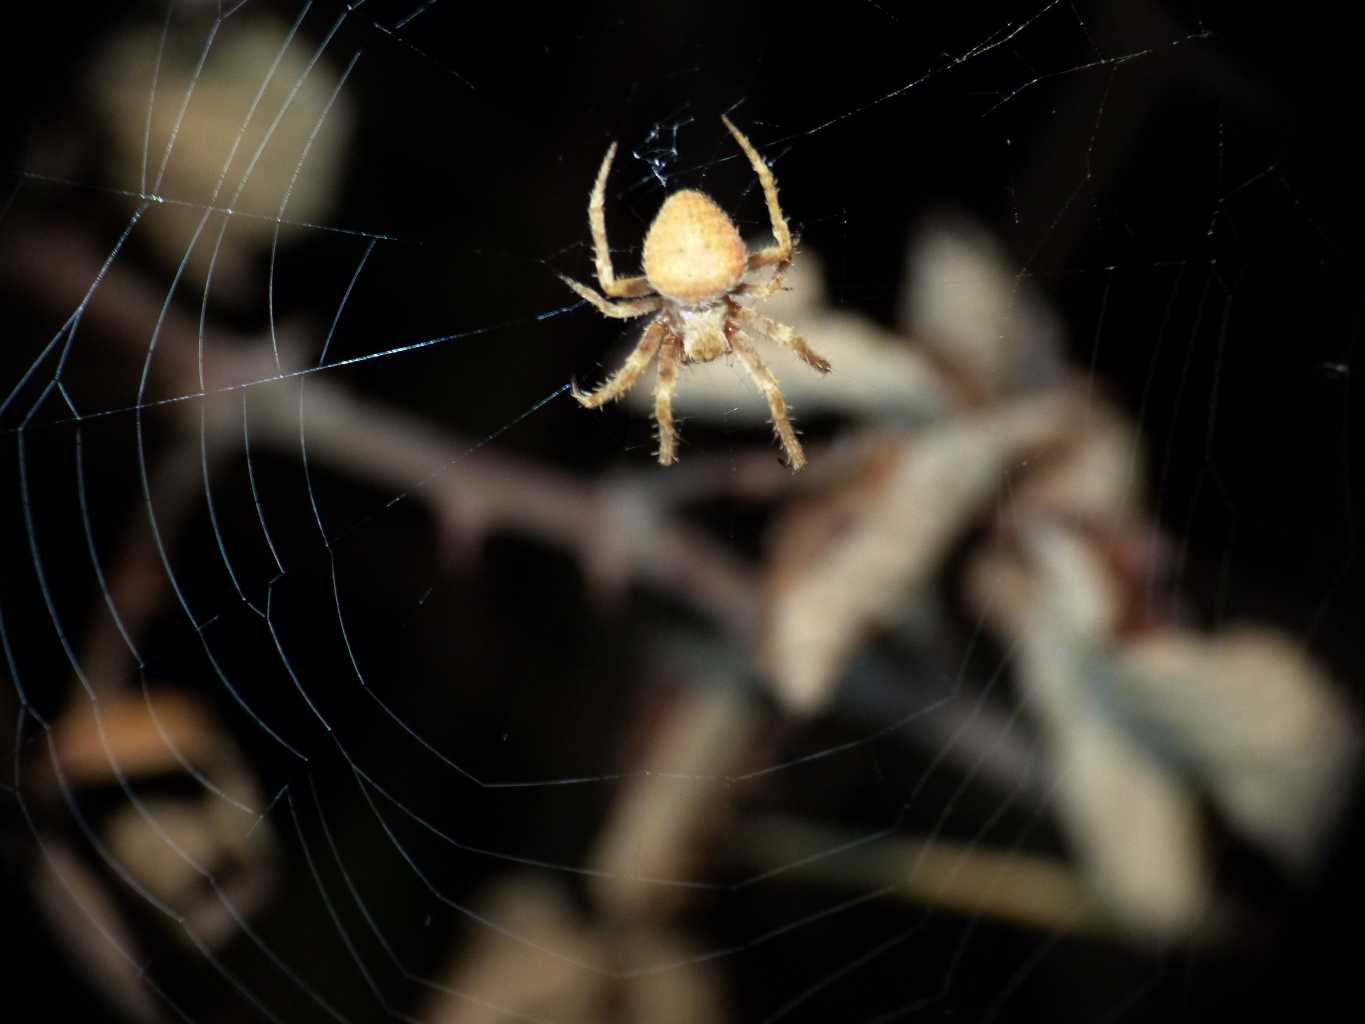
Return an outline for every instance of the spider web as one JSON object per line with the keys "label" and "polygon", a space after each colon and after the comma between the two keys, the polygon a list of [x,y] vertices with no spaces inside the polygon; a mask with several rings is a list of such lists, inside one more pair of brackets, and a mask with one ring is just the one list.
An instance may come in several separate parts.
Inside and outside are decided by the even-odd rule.
{"label": "spider web", "polygon": [[[931,645],[903,622],[861,640],[820,714],[793,712],[764,666],[755,574],[700,559],[719,549],[760,567],[785,497],[760,401],[683,411],[681,465],[655,468],[651,424],[639,409],[578,410],[569,386],[612,370],[633,334],[574,301],[554,274],[591,280],[585,197],[608,140],[621,141],[607,208],[618,273],[633,273],[648,218],[672,189],[705,188],[756,238],[767,225],[761,192],[718,120],[729,112],[774,167],[805,257],[821,267],[828,306],[889,330],[912,319],[907,242],[944,207],[983,226],[1010,256],[1010,303],[1045,296],[1090,403],[1122,408],[1143,440],[1144,516],[1169,539],[1169,571],[1146,584],[1145,607],[1213,631],[1247,620],[1271,624],[1350,686],[1359,675],[1351,398],[1360,306],[1352,237],[1358,190],[1338,161],[1345,42],[1307,10],[1272,26],[1225,6],[1048,2],[952,12],[873,2],[814,20],[774,4],[471,11],[444,1],[176,2],[77,25],[39,11],[10,90],[26,104],[0,220],[0,280],[9,301],[0,406],[6,451],[0,633],[13,747],[4,797],[11,919],[46,938],[12,957],[15,1000],[103,1019],[685,1020],[1107,1019],[1212,1014],[1302,995],[1330,964],[1315,914],[1338,899],[1331,872],[1307,912],[1290,914],[1297,890],[1225,821],[1212,844],[1221,871],[1252,894],[1254,942],[1214,948],[1085,929],[1085,907],[1040,924],[1001,917],[994,874],[956,905],[942,895],[984,855],[1068,858],[1043,732],[1013,675],[1020,655],[955,595]],[[851,372],[847,403],[825,407],[791,379],[816,478],[857,428],[913,429],[894,381]],[[679,750],[650,744],[687,715],[718,714],[743,743]],[[661,808],[665,876],[621,818],[633,804]],[[1029,462],[1012,455],[1002,492]]]}

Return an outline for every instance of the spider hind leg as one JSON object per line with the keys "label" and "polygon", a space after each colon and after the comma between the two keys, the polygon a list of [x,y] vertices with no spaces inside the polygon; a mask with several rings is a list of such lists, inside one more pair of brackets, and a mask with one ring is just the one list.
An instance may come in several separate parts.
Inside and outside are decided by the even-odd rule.
{"label": "spider hind leg", "polygon": [[729,332],[729,339],[734,352],[739,356],[755,383],[768,401],[775,433],[785,450],[790,468],[795,472],[806,466],[806,457],[793,427],[785,398],[778,382],[748,340],[737,329]]}
{"label": "spider hind leg", "polygon": [[668,331],[664,324],[656,319],[645,331],[639,342],[621,367],[606,381],[590,393],[582,393],[574,383],[571,387],[573,396],[582,406],[590,408],[600,407],[623,396],[635,383],[651,361]]}
{"label": "spider hind leg", "polygon": [[672,401],[677,388],[680,367],[685,358],[682,340],[670,330],[665,329],[666,334],[659,360],[658,378],[655,389],[655,417],[659,435],[658,463],[668,465],[676,461],[676,446],[677,434],[672,409]]}
{"label": "spider hind leg", "polygon": [[744,328],[761,335],[789,349],[810,366],[821,373],[829,373],[831,364],[811,347],[792,327],[762,315],[749,308],[734,304],[734,316]]}

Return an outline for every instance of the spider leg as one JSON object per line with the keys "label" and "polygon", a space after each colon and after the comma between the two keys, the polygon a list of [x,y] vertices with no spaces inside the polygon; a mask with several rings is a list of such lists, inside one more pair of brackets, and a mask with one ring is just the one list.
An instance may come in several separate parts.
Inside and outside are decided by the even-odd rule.
{"label": "spider leg", "polygon": [[661,465],[669,465],[676,460],[675,448],[677,435],[672,410],[672,400],[677,388],[683,350],[680,336],[668,329],[660,356],[657,384],[655,388],[655,418],[659,432],[659,443],[658,460]]}
{"label": "spider leg", "polygon": [[[748,263],[748,269],[752,270],[775,264],[786,264],[790,262],[793,250],[791,232],[779,203],[777,185],[771,170],[745,135],[725,116],[721,116],[724,124],[734,137],[748,158],[763,188],[776,244],[751,254]],[[783,268],[779,268],[780,275]]]}
{"label": "spider leg", "polygon": [[610,318],[627,319],[644,315],[661,309],[665,300],[659,297],[651,297],[616,303],[611,302],[585,286],[564,275],[559,275],[562,280],[581,297],[592,304],[604,315]]}
{"label": "spider leg", "polygon": [[806,459],[791,422],[785,398],[776,379],[747,340],[737,331],[731,331],[730,336],[731,346],[743,362],[756,384],[766,397],[772,415],[774,430],[787,454],[788,462],[793,472],[805,467]]}
{"label": "spider leg", "polygon": [[645,331],[637,345],[620,368],[606,381],[595,390],[587,394],[580,392],[575,383],[572,387],[572,395],[584,407],[592,408],[599,407],[622,396],[631,388],[652,359],[668,329],[657,318]]}
{"label": "spider leg", "polygon": [[811,367],[824,374],[830,371],[831,365],[826,359],[814,351],[800,335],[791,327],[760,314],[749,308],[732,303],[733,315],[747,329],[758,333],[790,349]]}
{"label": "spider leg", "polygon": [[593,237],[597,278],[606,295],[617,298],[642,296],[650,292],[650,285],[644,276],[616,279],[608,243],[605,222],[605,190],[611,165],[618,146],[613,142],[609,148],[601,166],[590,197],[589,210],[590,229]]}
{"label": "spider leg", "polygon": [[791,265],[789,261],[778,265],[774,273],[764,281],[754,283],[748,282],[740,285],[733,290],[732,294],[748,295],[760,300],[769,298],[782,288],[786,274]]}

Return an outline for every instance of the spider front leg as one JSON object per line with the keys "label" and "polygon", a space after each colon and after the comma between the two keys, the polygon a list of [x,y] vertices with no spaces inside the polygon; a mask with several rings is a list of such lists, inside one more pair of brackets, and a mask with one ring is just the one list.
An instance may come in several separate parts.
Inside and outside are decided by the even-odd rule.
{"label": "spider front leg", "polygon": [[589,408],[599,407],[622,396],[633,386],[652,359],[666,333],[671,334],[660,320],[656,320],[646,329],[639,342],[619,370],[595,390],[586,394],[579,390],[576,384],[572,385],[572,395],[582,406]]}
{"label": "spider front leg", "polygon": [[659,433],[658,463],[668,465],[676,461],[676,431],[672,410],[672,401],[677,388],[683,352],[683,346],[680,336],[668,329],[660,356],[658,375],[655,391],[655,418]]}
{"label": "spider front leg", "polygon": [[751,309],[731,303],[733,314],[743,326],[789,348],[811,367],[824,374],[830,371],[831,365],[826,359],[814,351],[796,331],[789,326],[757,313]]}
{"label": "spider front leg", "polygon": [[775,431],[786,452],[791,470],[798,471],[806,465],[806,459],[791,422],[785,398],[776,379],[747,340],[736,330],[730,330],[729,337],[731,345],[768,401]]}
{"label": "spider front leg", "polygon": [[[722,120],[750,161],[763,189],[776,244],[751,254],[748,261],[748,269],[753,270],[775,264],[788,264],[792,259],[793,245],[790,229],[779,204],[777,186],[771,170],[746,136],[723,114]],[[780,266],[776,275],[779,285],[772,285],[773,292],[780,284],[781,275],[785,272],[785,266]]]}
{"label": "spider front leg", "polygon": [[618,145],[613,142],[609,148],[601,166],[590,197],[589,210],[590,231],[593,237],[597,278],[604,292],[609,296],[618,298],[643,296],[652,289],[644,276],[616,279],[609,249],[605,223],[605,191],[609,173]]}
{"label": "spider front leg", "polygon": [[609,301],[573,279],[561,274],[560,279],[581,297],[591,303],[604,315],[610,318],[627,319],[644,315],[662,308],[664,301],[660,296],[615,303]]}

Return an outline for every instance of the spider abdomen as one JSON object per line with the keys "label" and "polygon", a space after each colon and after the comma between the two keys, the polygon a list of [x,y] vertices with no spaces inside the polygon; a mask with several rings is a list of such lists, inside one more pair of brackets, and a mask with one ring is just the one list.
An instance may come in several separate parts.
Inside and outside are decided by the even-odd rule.
{"label": "spider abdomen", "polygon": [[650,284],[658,293],[681,303],[697,303],[720,297],[739,284],[747,268],[748,254],[744,241],[728,215],[709,196],[694,190],[684,190],[669,196],[654,219],[644,241],[643,270]]}

